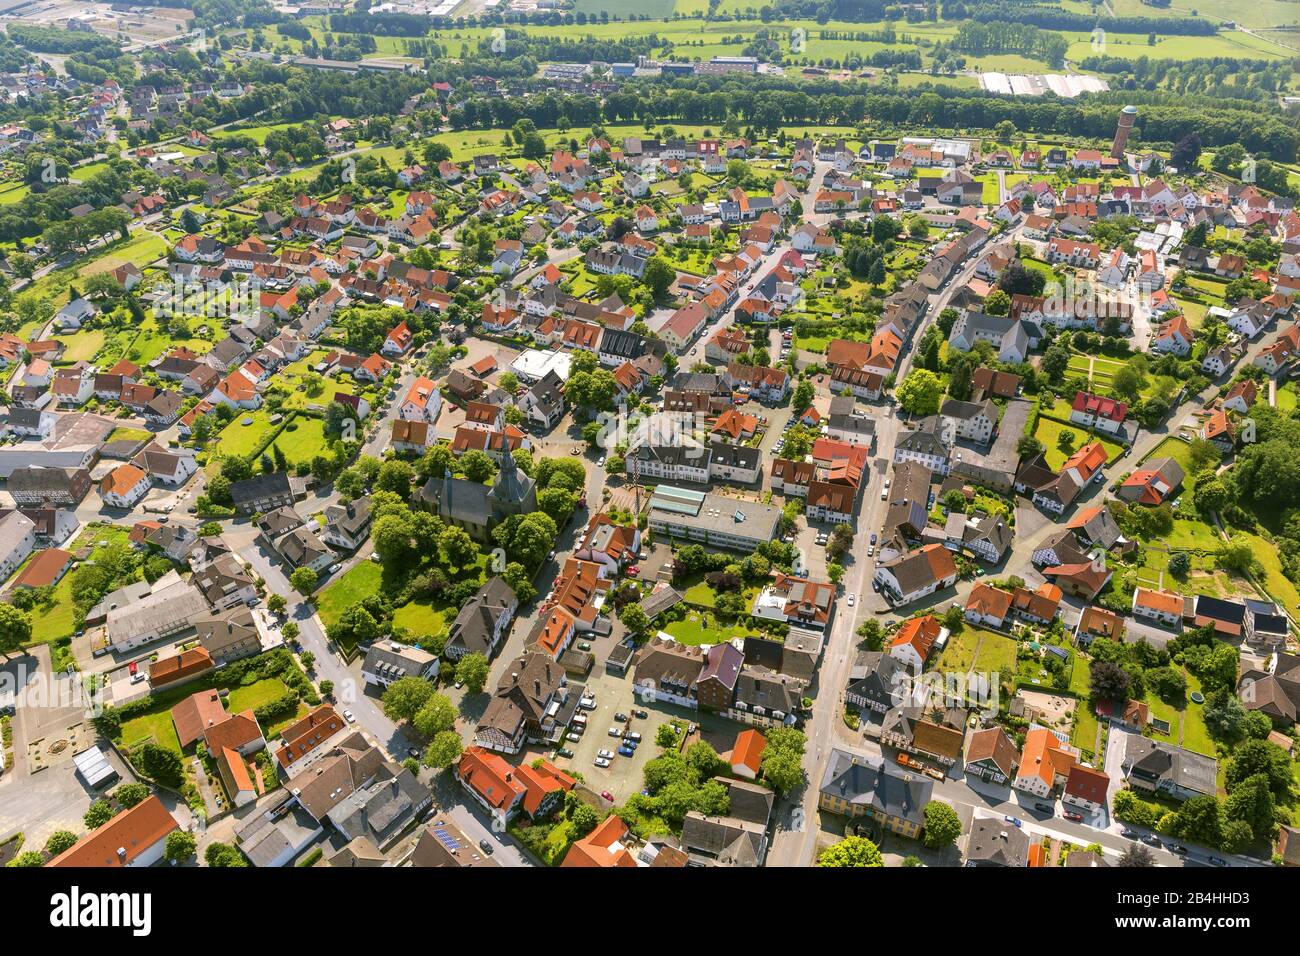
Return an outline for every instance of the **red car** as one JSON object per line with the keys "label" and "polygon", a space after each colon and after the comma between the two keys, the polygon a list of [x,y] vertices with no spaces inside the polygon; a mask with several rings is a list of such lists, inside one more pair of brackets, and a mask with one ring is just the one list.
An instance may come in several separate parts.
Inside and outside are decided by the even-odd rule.
{"label": "red car", "polygon": [[632,566],[628,568],[626,573],[630,576],[635,576],[639,575],[639,566]]}
{"label": "red car", "polygon": [[1063,815],[1065,819],[1076,822],[1082,822],[1084,818],[1082,814],[1072,811],[1066,811]]}
{"label": "red car", "polygon": [[611,792],[607,790],[601,792],[601,796],[605,799],[611,801],[609,802],[614,802],[614,798]]}

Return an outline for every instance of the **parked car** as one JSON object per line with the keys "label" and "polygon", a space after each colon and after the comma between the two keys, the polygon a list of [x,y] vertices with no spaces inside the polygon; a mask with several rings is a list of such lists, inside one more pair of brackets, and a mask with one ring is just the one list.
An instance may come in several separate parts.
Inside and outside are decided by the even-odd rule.
{"label": "parked car", "polygon": [[348,723],[356,723],[356,718],[352,711],[348,710],[344,710],[343,715],[345,719]]}
{"label": "parked car", "polygon": [[1015,817],[1008,815],[1004,816],[1005,822],[1018,828],[1022,827],[1022,821]]}
{"label": "parked car", "polygon": [[567,748],[562,747],[556,750],[556,757],[572,758],[574,755],[573,751],[572,751]]}
{"label": "parked car", "polygon": [[596,757],[593,762],[596,767],[601,768],[607,768],[611,765],[611,761],[609,759],[601,757]]}
{"label": "parked car", "polygon": [[1055,807],[1051,804],[1039,802],[1035,804],[1035,808],[1040,811],[1051,814],[1055,814]]}
{"label": "parked car", "polygon": [[636,709],[632,711],[634,716],[638,719],[644,720],[649,718],[648,712],[642,709]]}
{"label": "parked car", "polygon": [[625,757],[632,757],[635,753],[635,749],[625,745],[618,748],[618,754]]}
{"label": "parked car", "polygon": [[576,732],[571,731],[566,734],[566,739],[572,742],[580,742],[582,738],[580,734]]}
{"label": "parked car", "polygon": [[1082,814],[1075,811],[1066,811],[1063,815],[1065,819],[1074,822],[1081,822],[1085,819]]}
{"label": "parked car", "polygon": [[598,751],[597,756],[607,759],[612,759],[614,755],[613,751],[606,749],[602,749]]}
{"label": "parked car", "polygon": [[591,651],[591,644],[587,642],[580,642],[578,646],[580,650],[587,652]]}
{"label": "parked car", "polygon": [[642,736],[639,732],[629,731],[624,734],[624,741],[631,741],[638,744],[642,741]]}
{"label": "parked car", "polygon": [[1216,856],[1210,856],[1208,859],[1209,864],[1213,866],[1220,867],[1228,866],[1229,865],[1228,861]]}
{"label": "parked car", "polygon": [[626,723],[629,719],[627,714],[622,712],[617,712],[614,716],[615,721],[621,723]]}
{"label": "parked car", "polygon": [[871,533],[869,540],[869,544],[874,545],[877,543],[878,537],[876,533]]}
{"label": "parked car", "polygon": [[613,737],[620,737],[622,732],[619,728],[615,726],[611,726],[608,730],[608,736]]}
{"label": "parked car", "polygon": [[854,607],[856,598],[854,592],[849,592],[847,595],[847,603],[849,607]]}
{"label": "parked car", "polygon": [[608,801],[613,802],[614,798],[611,792],[607,790],[601,792],[601,796]]}
{"label": "parked car", "polygon": [[484,854],[490,856],[495,851],[492,845],[487,839],[483,839],[478,842],[479,847]]}

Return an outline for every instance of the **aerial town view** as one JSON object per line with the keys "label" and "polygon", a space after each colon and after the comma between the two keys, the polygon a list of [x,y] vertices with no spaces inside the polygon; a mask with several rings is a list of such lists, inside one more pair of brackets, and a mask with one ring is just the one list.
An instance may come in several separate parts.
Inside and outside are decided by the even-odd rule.
{"label": "aerial town view", "polygon": [[[0,0],[0,864],[8,868],[81,869],[614,868],[1103,869],[1097,887],[1133,868],[1198,871],[1208,889],[1238,872],[1300,865],[1300,2],[1289,0],[495,0]],[[188,894],[217,875],[187,874],[169,883]]]}

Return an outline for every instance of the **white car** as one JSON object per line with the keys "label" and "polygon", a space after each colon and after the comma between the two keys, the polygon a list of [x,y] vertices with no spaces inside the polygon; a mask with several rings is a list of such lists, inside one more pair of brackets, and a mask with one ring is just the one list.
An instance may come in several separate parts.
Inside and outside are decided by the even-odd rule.
{"label": "white car", "polygon": [[855,606],[855,595],[853,592],[849,592],[847,596],[847,603],[849,607]]}
{"label": "white car", "polygon": [[615,755],[613,751],[606,749],[602,749],[598,751],[597,757],[609,760],[613,759]]}
{"label": "white car", "polygon": [[355,723],[356,719],[355,715],[349,710],[344,710],[343,715],[348,723]]}
{"label": "white car", "polygon": [[593,762],[595,766],[602,769],[607,768],[611,765],[611,761],[609,759],[602,757],[596,757]]}
{"label": "white car", "polygon": [[608,730],[608,736],[613,737],[619,737],[622,733],[621,729],[615,726],[611,726]]}
{"label": "white car", "polygon": [[597,463],[598,467],[604,467],[606,460],[605,456],[601,456]]}

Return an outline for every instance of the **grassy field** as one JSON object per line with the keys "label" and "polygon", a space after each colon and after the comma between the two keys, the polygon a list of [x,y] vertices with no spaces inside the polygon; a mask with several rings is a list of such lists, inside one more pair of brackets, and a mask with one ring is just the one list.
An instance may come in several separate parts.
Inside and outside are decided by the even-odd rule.
{"label": "grassy field", "polygon": [[324,452],[326,445],[323,419],[304,415],[297,415],[285,427],[272,443],[271,448],[280,448],[291,468],[301,463],[310,463],[313,457]]}
{"label": "grassy field", "polygon": [[662,629],[680,643],[693,646],[718,644],[736,638],[759,634],[754,629],[738,625],[726,625],[719,622],[708,612],[693,611],[688,611],[686,619],[670,623]]}
{"label": "grassy field", "polygon": [[321,591],[315,597],[318,615],[327,627],[337,621],[344,610],[381,589],[383,573],[379,564],[371,561],[362,561],[356,565]]}
{"label": "grassy field", "polygon": [[393,626],[406,629],[413,638],[438,635],[447,629],[446,613],[425,602],[412,602],[396,610],[393,615]]}
{"label": "grassy field", "polygon": [[106,333],[102,330],[83,329],[70,336],[55,336],[57,340],[63,342],[65,347],[63,360],[70,363],[93,360],[104,345],[106,340]]}
{"label": "grassy field", "polygon": [[[1116,443],[1098,438],[1080,427],[1067,425],[1041,415],[1034,430],[1034,435],[1044,446],[1048,466],[1054,470],[1059,470],[1069,456],[1093,440],[1100,441],[1107,454],[1107,460],[1112,462],[1122,451],[1122,447]],[[1062,433],[1068,433],[1073,436],[1074,442],[1068,453],[1057,446]]]}
{"label": "grassy field", "polygon": [[264,409],[239,412],[218,435],[216,449],[218,455],[243,457],[252,453],[264,443],[277,426],[271,423],[269,413]]}

